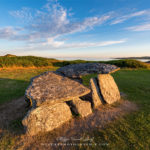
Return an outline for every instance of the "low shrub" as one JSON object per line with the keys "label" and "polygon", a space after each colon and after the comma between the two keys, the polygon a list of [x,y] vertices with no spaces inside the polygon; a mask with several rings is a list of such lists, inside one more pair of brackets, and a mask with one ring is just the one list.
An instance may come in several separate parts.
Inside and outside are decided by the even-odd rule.
{"label": "low shrub", "polygon": [[85,63],[90,63],[95,62],[97,61],[93,61],[79,60],[73,60],[71,61],[64,61],[53,63],[54,66],[61,67],[68,65],[74,64]]}
{"label": "low shrub", "polygon": [[127,59],[123,59],[121,60],[115,60],[106,62],[106,63],[115,65],[122,68],[149,68],[148,64],[145,63],[137,60]]}
{"label": "low shrub", "polygon": [[27,56],[21,56],[11,57],[5,56],[1,56],[0,59],[0,68],[11,67],[15,66],[16,67],[41,67],[52,66],[53,64],[53,62],[57,62],[57,60],[53,59],[43,58],[43,57]]}
{"label": "low shrub", "polygon": [[14,56],[13,54],[13,57],[9,55],[3,56],[0,57],[0,68],[11,67],[15,66],[16,67],[43,67],[50,66],[61,67],[72,64],[87,63],[97,62],[102,63],[110,64],[115,65],[122,68],[149,68],[150,65],[146,63],[137,60],[127,59],[118,60],[106,61],[92,61],[80,60],[64,61],[60,61],[55,59],[49,58],[38,57],[32,56]]}
{"label": "low shrub", "polygon": [[149,68],[149,65],[143,62],[137,60],[125,59],[123,59],[121,60],[104,61],[91,61],[79,60],[67,61],[57,62],[52,65],[56,66],[61,67],[72,64],[85,63],[89,63],[96,62],[108,64],[115,65],[121,68]]}

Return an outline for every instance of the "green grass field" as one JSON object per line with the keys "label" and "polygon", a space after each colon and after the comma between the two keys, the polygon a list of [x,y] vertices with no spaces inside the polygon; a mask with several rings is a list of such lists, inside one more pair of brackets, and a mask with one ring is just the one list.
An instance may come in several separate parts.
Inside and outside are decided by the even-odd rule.
{"label": "green grass field", "polygon": [[[98,146],[89,146],[85,149],[96,149],[95,150],[99,149],[120,150],[150,150],[150,70],[131,70],[124,69],[126,70],[121,70],[113,74],[114,78],[118,85],[121,92],[125,93],[127,96],[126,98],[130,101],[134,102],[138,105],[139,109],[138,111],[127,115],[118,120],[116,120],[106,126],[105,129],[97,129],[96,131],[89,133],[85,133],[91,137],[94,137],[94,142],[101,144]],[[14,100],[24,95],[24,92],[29,83],[30,78],[43,72],[49,70],[55,70],[56,68],[51,69],[37,69],[15,70],[0,70],[0,104],[6,103],[11,100]],[[17,136],[12,135],[12,133],[5,134],[7,135],[0,136],[0,146],[4,149],[11,149],[15,143],[15,140],[17,140]],[[84,85],[88,85],[90,77],[96,76],[94,75],[91,75],[83,77]],[[85,147],[81,148],[79,149],[84,149]]]}
{"label": "green grass field", "polygon": [[[95,141],[93,142],[98,143],[102,144],[97,147],[92,147],[92,149],[96,149],[123,150],[149,150],[150,148],[150,70],[121,70],[113,74],[114,78],[118,85],[121,92],[123,92],[128,95],[127,96],[128,101],[132,101],[137,104],[139,108],[138,112],[126,115],[126,116],[119,120],[117,120],[109,124],[108,125],[105,129],[99,129],[92,133],[88,133],[89,137],[94,137]],[[90,76],[84,77],[85,84],[88,85],[88,81],[91,77],[96,75],[92,75]],[[103,145],[103,143],[107,143],[109,145]]]}
{"label": "green grass field", "polygon": [[54,68],[47,68],[29,69],[18,69],[10,70],[4,69],[0,71],[0,105],[14,99],[16,99],[24,95],[25,91],[25,90],[29,84],[31,78],[34,76],[38,75],[43,72],[48,71],[52,71],[56,70],[56,67],[52,67]]}

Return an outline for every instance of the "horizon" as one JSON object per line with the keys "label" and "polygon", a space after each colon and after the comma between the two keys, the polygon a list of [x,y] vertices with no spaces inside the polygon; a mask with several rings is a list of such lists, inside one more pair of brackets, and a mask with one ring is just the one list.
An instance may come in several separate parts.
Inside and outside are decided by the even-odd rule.
{"label": "horizon", "polygon": [[32,0],[14,0],[13,3],[9,0],[0,0],[0,8],[1,12],[0,15],[1,19],[0,28],[0,55],[5,55],[9,53],[16,55],[23,55],[21,56],[29,55],[53,58],[77,58],[88,59],[92,58],[97,59],[124,57],[133,57],[150,56],[150,45],[149,41],[150,29],[150,0],[145,0],[141,1],[137,0],[136,3],[129,0],[115,0],[117,1],[109,0],[104,1],[92,0],[94,1],[86,0],[81,1],[77,0],[66,1],[54,0]]}
{"label": "horizon", "polygon": [[[95,61],[108,61],[112,60],[127,59],[134,59],[144,62],[146,62],[150,60],[150,56],[146,56],[134,57],[99,57],[95,58],[89,57],[45,57],[47,56],[43,57],[44,58],[53,59],[66,61],[65,60],[71,61],[76,60],[80,60]],[[29,56],[40,57],[42,56],[30,55],[15,55],[15,56],[19,57],[17,56]],[[1,56],[0,54],[0,58],[1,57],[8,55],[13,55],[15,54],[8,54]]]}

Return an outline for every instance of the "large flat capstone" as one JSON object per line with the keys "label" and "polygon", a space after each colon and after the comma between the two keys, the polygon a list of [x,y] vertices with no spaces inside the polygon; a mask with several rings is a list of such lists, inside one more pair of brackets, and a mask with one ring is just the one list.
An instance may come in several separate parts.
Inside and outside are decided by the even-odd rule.
{"label": "large flat capstone", "polygon": [[117,66],[108,64],[98,63],[82,63],[80,64],[73,64],[62,67],[58,69],[57,68],[57,72],[63,73],[66,77],[75,78],[80,78],[81,76],[90,74],[95,73],[107,74],[118,70],[119,68]]}
{"label": "large flat capstone", "polygon": [[83,96],[89,93],[90,93],[90,89],[89,89],[83,85],[78,82],[77,82],[66,77],[60,75],[54,72],[46,72],[34,78],[33,78],[30,85],[26,91],[26,97],[32,100],[33,105],[39,106],[40,105],[44,103],[50,104],[62,101],[66,101],[74,99],[72,98]]}
{"label": "large flat capstone", "polygon": [[99,74],[98,77],[99,86],[101,93],[102,96],[104,101],[109,104],[111,104],[119,100],[120,100],[120,93],[118,87],[113,78],[110,74]]}
{"label": "large flat capstone", "polygon": [[63,124],[64,123],[72,118],[72,114],[68,105],[64,102],[60,103],[57,103],[51,106],[52,105],[43,105],[39,107],[28,112],[27,117],[26,115],[22,122],[26,129],[26,133],[31,136],[34,135],[35,135],[40,132],[44,132],[51,131],[56,128]]}

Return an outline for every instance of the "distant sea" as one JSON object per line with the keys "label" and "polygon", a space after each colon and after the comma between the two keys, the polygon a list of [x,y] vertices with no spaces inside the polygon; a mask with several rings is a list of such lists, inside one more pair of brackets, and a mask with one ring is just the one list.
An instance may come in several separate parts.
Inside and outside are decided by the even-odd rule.
{"label": "distant sea", "polygon": [[[79,57],[73,58],[67,57],[65,58],[57,58],[55,59],[64,60],[81,60],[94,61],[106,61],[117,60],[119,59],[111,58],[77,58]],[[145,62],[150,61],[150,59],[135,59],[143,62]]]}
{"label": "distant sea", "polygon": [[136,59],[143,62],[146,62],[150,61],[150,59]]}

